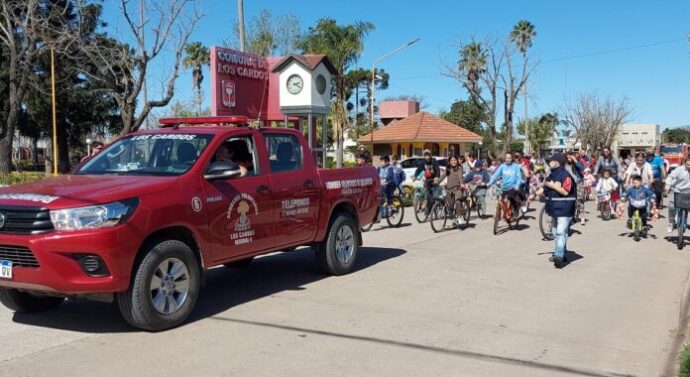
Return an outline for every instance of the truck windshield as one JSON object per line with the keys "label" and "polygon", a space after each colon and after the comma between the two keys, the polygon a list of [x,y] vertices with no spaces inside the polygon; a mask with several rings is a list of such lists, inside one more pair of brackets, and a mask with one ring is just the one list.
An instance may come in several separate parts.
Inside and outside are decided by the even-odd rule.
{"label": "truck windshield", "polygon": [[682,146],[678,145],[672,146],[668,145],[670,146],[661,146],[660,150],[661,154],[682,154]]}
{"label": "truck windshield", "polygon": [[169,134],[145,134],[131,136],[117,141],[85,163],[76,173],[80,175],[106,175],[110,174],[123,175],[177,176],[184,173],[192,167],[209,143],[213,136],[208,134],[187,134],[171,133]]}

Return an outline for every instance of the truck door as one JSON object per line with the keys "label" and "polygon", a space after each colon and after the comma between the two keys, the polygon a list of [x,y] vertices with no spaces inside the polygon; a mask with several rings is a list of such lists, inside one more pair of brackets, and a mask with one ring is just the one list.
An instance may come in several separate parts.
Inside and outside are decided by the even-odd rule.
{"label": "truck door", "polygon": [[214,261],[220,261],[247,254],[257,253],[274,247],[274,225],[273,221],[274,211],[273,192],[266,168],[261,165],[256,142],[257,132],[248,130],[246,133],[238,134],[224,141],[216,151],[210,163],[220,160],[230,160],[241,166],[243,176],[228,179],[204,180],[206,197],[204,203],[208,214],[210,238],[212,242],[212,255]]}
{"label": "truck door", "polygon": [[319,194],[318,178],[308,150],[304,150],[299,138],[293,134],[272,132],[266,132],[264,136],[269,158],[269,163],[276,207],[274,218],[276,226],[276,247],[312,241],[316,231]]}

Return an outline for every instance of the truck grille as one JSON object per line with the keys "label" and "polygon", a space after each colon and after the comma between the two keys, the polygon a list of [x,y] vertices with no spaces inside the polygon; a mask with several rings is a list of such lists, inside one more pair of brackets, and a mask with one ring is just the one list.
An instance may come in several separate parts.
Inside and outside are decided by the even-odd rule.
{"label": "truck grille", "polygon": [[54,230],[50,217],[49,209],[38,207],[10,206],[0,206],[0,234],[38,234],[48,232]]}
{"label": "truck grille", "polygon": [[31,250],[25,247],[15,246],[0,245],[0,260],[8,260],[12,262],[15,267],[39,268],[39,264]]}

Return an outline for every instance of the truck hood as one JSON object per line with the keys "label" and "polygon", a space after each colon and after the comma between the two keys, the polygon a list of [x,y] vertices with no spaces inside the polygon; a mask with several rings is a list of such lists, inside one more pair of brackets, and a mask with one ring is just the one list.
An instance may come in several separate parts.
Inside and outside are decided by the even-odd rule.
{"label": "truck hood", "polygon": [[178,177],[122,176],[115,176],[103,175],[97,176],[65,175],[35,182],[0,189],[0,205],[37,206],[54,209],[74,207],[105,203],[153,194],[170,188],[178,179]]}

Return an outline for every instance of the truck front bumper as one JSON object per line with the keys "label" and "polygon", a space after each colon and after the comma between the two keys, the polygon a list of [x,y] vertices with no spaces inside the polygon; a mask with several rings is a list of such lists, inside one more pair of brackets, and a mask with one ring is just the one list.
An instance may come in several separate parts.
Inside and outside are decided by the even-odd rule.
{"label": "truck front bumper", "polygon": [[[21,250],[24,259],[34,257],[39,267],[14,266],[12,279],[0,279],[0,287],[7,287],[69,295],[122,292],[128,290],[133,262],[139,247],[128,224],[112,228],[74,232],[54,232],[38,235],[0,235],[0,259],[3,259],[2,248]],[[99,256],[107,268],[106,276],[89,276],[80,265],[76,256],[86,254]]]}

